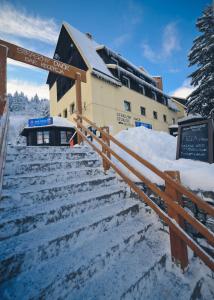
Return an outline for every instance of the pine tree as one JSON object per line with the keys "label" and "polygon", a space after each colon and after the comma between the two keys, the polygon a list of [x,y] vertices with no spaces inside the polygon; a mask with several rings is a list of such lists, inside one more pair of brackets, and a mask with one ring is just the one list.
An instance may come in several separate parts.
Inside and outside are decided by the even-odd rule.
{"label": "pine tree", "polygon": [[196,66],[197,68],[193,73],[188,76],[191,77],[191,85],[195,87],[194,91],[188,96],[187,111],[189,113],[198,113],[207,118],[210,114],[212,109],[214,109],[214,14],[212,6],[208,6],[204,11],[202,16],[198,19],[196,25],[198,29],[202,34],[193,41],[193,45],[189,54],[189,66]]}

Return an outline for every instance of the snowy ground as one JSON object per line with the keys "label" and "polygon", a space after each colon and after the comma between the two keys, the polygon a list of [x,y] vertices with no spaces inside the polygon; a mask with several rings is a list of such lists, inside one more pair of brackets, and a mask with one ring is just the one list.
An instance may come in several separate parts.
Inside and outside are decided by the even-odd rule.
{"label": "snowy ground", "polygon": [[[214,164],[207,163],[185,159],[176,160],[176,152],[177,138],[174,137],[166,133],[152,130],[142,127],[132,128],[120,132],[114,137],[118,140],[123,143],[129,148],[154,165],[162,171],[169,170],[180,170],[181,182],[186,186],[192,190],[213,191],[214,193]],[[26,124],[28,119],[33,117],[26,115],[15,115],[11,114],[10,117],[9,142],[13,145],[26,145],[26,141],[25,137],[21,137],[20,133]],[[162,184],[164,183],[162,179],[151,172],[141,164],[114,144],[112,143],[113,149],[127,161],[138,170],[140,171],[152,181],[158,184]],[[136,177],[130,174],[130,172],[124,167],[112,156],[112,158],[121,169],[125,171],[133,180],[138,181]]]}
{"label": "snowy ground", "polygon": [[[160,132],[141,127],[132,128],[120,132],[114,137],[118,140],[123,143],[129,148],[154,165],[162,171],[169,170],[176,170],[180,171],[181,177],[181,182],[190,189],[195,190],[214,191],[214,164],[212,164],[186,159],[182,159],[176,160],[176,152],[177,138],[174,137],[164,132]],[[138,170],[148,177],[152,181],[158,184],[163,184],[162,179],[149,171],[146,167],[139,163],[133,158],[118,147],[116,145],[112,144],[113,149]],[[137,180],[136,177],[132,176],[127,169],[114,159],[117,163],[132,179]]]}

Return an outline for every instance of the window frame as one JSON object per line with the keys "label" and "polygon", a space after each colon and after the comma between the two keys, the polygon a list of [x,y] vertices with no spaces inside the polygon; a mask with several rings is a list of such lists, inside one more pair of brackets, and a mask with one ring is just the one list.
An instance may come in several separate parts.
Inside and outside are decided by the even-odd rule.
{"label": "window frame", "polygon": [[[69,107],[70,111],[70,113],[71,115],[75,113],[75,104],[76,103],[72,102]],[[72,108],[74,109],[71,109]]]}
{"label": "window frame", "polygon": [[[127,112],[131,112],[131,102],[127,100],[124,100],[124,110]],[[126,109],[126,103],[129,107],[129,110]]]}
{"label": "window frame", "polygon": [[[50,131],[46,130],[42,131],[37,131],[36,134],[37,139],[36,142],[37,140],[37,145],[49,145],[50,143]],[[40,143],[39,141],[38,137],[39,139],[38,135],[40,135]],[[46,137],[44,136],[47,135]],[[44,141],[46,140],[47,142]]]}
{"label": "window frame", "polygon": [[[140,113],[142,116],[146,116],[146,108],[142,106],[140,106]],[[144,111],[144,115],[142,112],[142,108]]]}
{"label": "window frame", "polygon": [[156,120],[158,120],[158,112],[157,111],[153,111],[153,118]]}
{"label": "window frame", "polygon": [[157,93],[156,92],[152,90],[152,99],[156,101],[157,101]]}
{"label": "window frame", "polygon": [[[139,88],[140,88],[139,90],[142,95],[145,95],[145,86],[141,84],[139,84]],[[141,88],[143,90],[143,93],[141,93]]]}
{"label": "window frame", "polygon": [[[126,80],[127,80],[128,84],[128,86],[124,84],[123,85],[130,89],[130,80],[127,76],[123,75],[122,74],[122,78]],[[123,83],[123,82],[122,81],[122,83]]]}
{"label": "window frame", "polygon": [[68,117],[68,112],[67,108],[63,110],[63,117],[66,118]]}

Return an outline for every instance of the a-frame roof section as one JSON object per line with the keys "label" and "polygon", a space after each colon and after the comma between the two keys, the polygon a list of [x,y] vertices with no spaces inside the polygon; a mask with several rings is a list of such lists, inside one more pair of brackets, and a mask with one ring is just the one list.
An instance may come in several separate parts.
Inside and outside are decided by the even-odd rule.
{"label": "a-frame roof section", "polygon": [[117,83],[119,82],[117,78],[113,76],[102,59],[97,52],[96,49],[99,45],[98,43],[91,38],[89,38],[86,34],[81,32],[64,21],[63,24],[65,28],[75,44],[85,62],[89,69],[92,73],[98,72],[101,78],[102,77],[110,79],[111,79]]}

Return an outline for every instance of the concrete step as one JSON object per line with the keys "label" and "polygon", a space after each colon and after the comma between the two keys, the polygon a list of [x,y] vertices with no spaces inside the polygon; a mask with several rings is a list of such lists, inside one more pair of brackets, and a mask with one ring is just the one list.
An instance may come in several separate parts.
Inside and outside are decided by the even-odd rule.
{"label": "concrete step", "polygon": [[68,199],[61,200],[57,199],[48,203],[37,204],[33,206],[29,207],[20,207],[15,210],[9,210],[1,214],[0,227],[0,240],[4,240],[13,236],[25,233],[48,224],[57,222],[63,219],[76,217],[81,214],[90,211],[99,207],[103,207],[105,210],[105,206],[111,204],[118,202],[120,198],[124,199],[125,195],[124,191],[117,186],[112,186],[110,191],[104,189],[96,191],[96,194],[92,193],[88,193],[84,195],[86,197],[71,197]]}
{"label": "concrete step", "polygon": [[14,194],[12,190],[3,190],[2,194],[2,198],[0,202],[0,212],[8,211],[6,210],[10,209],[15,209],[21,206],[29,206],[35,204],[44,203],[56,199],[68,199],[79,193],[86,192],[92,192],[93,190],[96,195],[96,189],[107,188],[111,189],[112,185],[118,184],[118,180],[113,173],[112,175],[103,175],[90,178],[74,179],[66,184],[59,184],[54,186],[33,186],[18,193]]}
{"label": "concrete step", "polygon": [[15,161],[19,160],[21,163],[21,161],[30,162],[35,160],[38,161],[55,161],[57,160],[62,161],[80,159],[86,159],[97,158],[98,157],[96,153],[92,151],[85,152],[81,151],[71,151],[70,149],[70,152],[50,152],[44,151],[33,153],[35,152],[23,153],[19,153],[19,152],[7,154],[6,161],[6,163]]}
{"label": "concrete step", "polygon": [[[162,262],[165,258],[167,249],[164,244],[165,238],[159,233],[159,229],[154,227],[154,224],[147,229],[146,234],[141,234],[139,239],[134,241],[133,247],[127,247],[124,252],[120,253],[108,264],[100,271],[96,272],[95,276],[88,277],[88,280],[81,281],[77,284],[74,285],[71,276],[65,281],[59,279],[57,285],[45,291],[45,296],[49,299],[54,296],[56,298],[61,294],[62,299],[92,299],[96,300],[101,299],[109,299],[113,300],[122,299],[129,288],[149,272],[156,265],[162,266]],[[130,294],[128,299],[148,299],[145,297],[134,297]],[[153,299],[159,299],[158,297]]]}
{"label": "concrete step", "polygon": [[8,145],[7,150],[7,154],[17,154],[17,153],[21,154],[38,153],[38,154],[42,152],[45,153],[45,152],[52,153],[71,153],[87,152],[91,151],[91,148],[87,146],[80,146],[76,145],[76,146],[72,148],[65,146],[18,146]]}
{"label": "concrete step", "polygon": [[[130,221],[138,212],[139,208],[135,201],[125,201],[123,200],[116,204],[106,206],[105,209],[99,208],[75,218],[48,225],[36,230],[0,242],[0,267],[1,265],[0,274],[3,282],[15,276],[22,272],[29,272],[32,268],[37,267],[43,263],[47,264],[47,260],[57,259],[57,257],[65,252],[71,257],[72,250],[76,247],[81,247],[82,249],[84,243],[94,239],[98,234],[102,237],[103,233],[109,231],[110,230],[119,226],[126,222]],[[60,266],[55,265],[56,269]]]}
{"label": "concrete step", "polygon": [[62,183],[68,183],[75,178],[91,177],[98,176],[103,174],[103,169],[99,167],[84,167],[86,168],[78,169],[73,169],[63,172],[63,177],[62,175],[62,171],[60,170],[56,170],[48,172],[36,172],[32,174],[25,174],[17,175],[5,176],[3,182],[3,189],[6,190],[16,189],[19,190],[23,190],[30,187],[31,186],[39,186],[41,187],[45,185],[49,185],[52,184],[53,186]]}
{"label": "concrete step", "polygon": [[[67,252],[53,260],[48,261],[48,263],[41,264],[39,269],[34,268],[30,273],[23,273],[18,280],[10,281],[10,287],[15,288],[21,295],[25,285],[27,287],[32,284],[34,286],[24,291],[28,294],[30,298],[59,299],[61,294],[61,299],[102,299],[102,296],[96,298],[96,292],[88,298],[87,293],[82,297],[78,297],[77,291],[80,293],[83,287],[96,278],[111,266],[115,264],[117,260],[124,256],[128,252],[133,252],[137,244],[140,244],[141,248],[141,253],[144,246],[144,240],[151,225],[150,223],[146,224],[142,224],[142,220],[138,219],[138,222],[128,222],[119,227],[113,228],[114,230],[105,232],[96,238],[80,247],[75,249],[71,253]],[[57,266],[54,272],[50,272],[50,269],[54,262]],[[29,282],[29,277],[34,274],[36,281]],[[106,286],[107,290],[109,282],[105,282]],[[113,293],[114,289],[111,285],[111,290]],[[110,296],[108,299],[112,299]],[[116,281],[114,284],[117,285]]]}
{"label": "concrete step", "polygon": [[4,176],[13,175],[29,174],[33,174],[35,172],[49,172],[57,170],[62,170],[75,168],[75,169],[79,168],[88,167],[100,167],[101,163],[99,159],[95,158],[93,159],[84,159],[64,161],[57,161],[59,160],[46,162],[41,161],[37,161],[33,160],[32,162],[16,163],[18,162],[8,162],[5,166]]}

